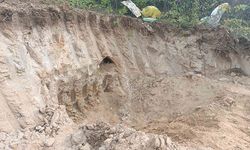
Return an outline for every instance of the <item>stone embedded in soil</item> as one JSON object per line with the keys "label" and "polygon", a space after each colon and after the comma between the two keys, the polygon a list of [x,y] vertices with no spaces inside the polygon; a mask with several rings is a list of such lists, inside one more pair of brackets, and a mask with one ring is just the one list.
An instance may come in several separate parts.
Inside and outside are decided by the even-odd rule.
{"label": "stone embedded in soil", "polygon": [[[87,142],[85,145],[79,148],[81,150],[92,150],[92,148]],[[99,150],[101,150],[100,147]]]}
{"label": "stone embedded in soil", "polygon": [[52,137],[48,138],[47,138],[44,143],[45,146],[48,147],[54,146],[53,145],[55,142],[55,138],[50,138]]}
{"label": "stone embedded in soil", "polygon": [[74,144],[85,144],[86,142],[86,137],[83,132],[82,130],[78,130],[78,131],[73,134],[72,134],[71,138],[71,142]]}

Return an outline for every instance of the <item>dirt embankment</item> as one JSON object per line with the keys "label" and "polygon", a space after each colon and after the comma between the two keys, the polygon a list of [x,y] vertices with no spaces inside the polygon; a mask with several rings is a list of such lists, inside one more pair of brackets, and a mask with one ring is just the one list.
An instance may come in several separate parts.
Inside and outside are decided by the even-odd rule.
{"label": "dirt embankment", "polygon": [[[11,5],[3,2],[0,6],[0,37],[1,41],[0,46],[0,106],[2,110],[0,116],[1,148],[22,148],[39,149],[44,147],[49,148],[115,149],[126,148],[130,145],[130,149],[166,149],[203,148],[219,149],[224,148],[245,148],[249,147],[249,105],[247,100],[250,95],[248,88],[249,84],[247,77],[241,75],[250,75],[249,63],[249,41],[233,39],[224,28],[209,29],[202,27],[196,27],[189,30],[183,30],[158,23],[150,25],[133,18],[103,15],[95,13],[56,7],[39,5],[39,8],[29,4]],[[182,145],[174,144],[167,135]],[[136,131],[127,127],[135,128],[142,131]],[[109,123],[109,125],[97,122]]]}

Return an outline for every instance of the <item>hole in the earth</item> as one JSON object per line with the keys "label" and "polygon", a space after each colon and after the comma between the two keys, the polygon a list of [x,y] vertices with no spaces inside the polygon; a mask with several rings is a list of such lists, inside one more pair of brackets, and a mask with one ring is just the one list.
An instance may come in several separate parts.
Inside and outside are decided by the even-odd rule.
{"label": "hole in the earth", "polygon": [[230,73],[235,73],[235,75],[240,76],[247,76],[241,68],[232,68],[228,70],[227,69],[227,73],[232,74]]}
{"label": "hole in the earth", "polygon": [[107,56],[101,61],[100,65],[111,64],[115,64],[113,60],[108,56]]}
{"label": "hole in the earth", "polygon": [[116,63],[111,57],[107,56],[103,58],[99,65],[100,69],[100,71],[105,72],[113,72],[115,68],[116,70],[117,66]]}

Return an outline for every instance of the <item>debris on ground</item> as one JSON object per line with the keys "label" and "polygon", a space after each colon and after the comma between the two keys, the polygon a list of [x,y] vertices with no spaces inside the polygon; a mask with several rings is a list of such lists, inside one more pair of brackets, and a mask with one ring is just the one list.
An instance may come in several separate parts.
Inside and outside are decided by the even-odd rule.
{"label": "debris on ground", "polygon": [[220,21],[222,17],[225,12],[229,11],[230,7],[231,6],[227,3],[224,3],[220,5],[215,8],[212,12],[210,16],[205,17],[201,19],[201,23],[204,23],[209,25],[213,27],[214,27],[218,26]]}

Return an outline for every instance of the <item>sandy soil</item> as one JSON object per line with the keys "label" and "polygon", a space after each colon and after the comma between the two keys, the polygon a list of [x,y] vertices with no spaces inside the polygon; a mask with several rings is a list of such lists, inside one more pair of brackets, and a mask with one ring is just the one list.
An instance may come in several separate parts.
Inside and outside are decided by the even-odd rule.
{"label": "sandy soil", "polygon": [[243,39],[234,39],[227,30],[222,27],[212,29],[200,26],[185,30],[158,23],[148,24],[134,18],[99,14],[94,12],[75,10],[65,6],[57,6],[44,4],[40,2],[11,0],[0,4],[0,105],[0,149],[47,149],[120,150],[126,149],[135,150],[141,149],[150,150],[160,149],[164,150],[187,149],[250,149],[250,61],[250,42]]}

